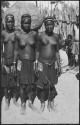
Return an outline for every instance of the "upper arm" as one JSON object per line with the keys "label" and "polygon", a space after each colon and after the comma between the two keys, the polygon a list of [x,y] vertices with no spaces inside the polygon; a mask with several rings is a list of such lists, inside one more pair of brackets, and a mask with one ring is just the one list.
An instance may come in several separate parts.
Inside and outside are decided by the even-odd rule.
{"label": "upper arm", "polygon": [[75,36],[75,25],[73,23],[73,36]]}
{"label": "upper arm", "polygon": [[2,30],[1,35],[1,50],[3,50],[3,46],[4,40],[4,32]]}
{"label": "upper arm", "polygon": [[17,35],[15,33],[15,38],[14,51],[14,61],[17,59],[18,55],[18,47],[19,43]]}
{"label": "upper arm", "polygon": [[4,32],[2,30],[1,35],[1,42],[3,45],[4,37]]}
{"label": "upper arm", "polygon": [[17,33],[15,33],[15,44],[14,48],[17,52],[18,48],[19,42]]}
{"label": "upper arm", "polygon": [[40,37],[39,33],[37,33],[36,38],[36,50],[39,51],[40,43]]}
{"label": "upper arm", "polygon": [[58,44],[60,50],[63,46],[64,45],[64,41],[62,35],[60,36],[58,36]]}
{"label": "upper arm", "polygon": [[42,34],[39,34],[38,37],[38,51],[39,51],[41,46],[42,40]]}

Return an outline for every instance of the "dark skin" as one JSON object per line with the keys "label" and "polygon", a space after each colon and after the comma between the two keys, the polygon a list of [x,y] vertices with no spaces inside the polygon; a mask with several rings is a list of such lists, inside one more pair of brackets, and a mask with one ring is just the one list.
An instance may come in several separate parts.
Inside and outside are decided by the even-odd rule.
{"label": "dark skin", "polygon": [[58,49],[59,51],[59,39],[57,34],[53,33],[54,25],[55,24],[51,21],[47,21],[47,23],[45,25],[45,30],[46,28],[45,32],[41,33],[39,36],[39,44],[40,42],[39,49],[39,58],[40,62],[41,60],[47,63],[51,63],[51,62],[54,58],[54,62],[56,60]]}
{"label": "dark skin", "polygon": [[[7,59],[10,58],[14,57],[14,50],[15,38],[14,25],[14,23],[12,19],[8,19],[10,20],[7,20],[6,25],[6,29],[2,31],[1,36],[2,41],[1,39],[2,44],[0,45],[2,45],[2,49],[3,49],[3,45],[4,45],[4,52],[1,52],[5,54],[4,55],[4,59],[7,64],[9,63]],[[3,50],[2,50],[2,51],[3,51]],[[2,54],[2,55],[3,55],[3,54]]]}
{"label": "dark skin", "polygon": [[[59,43],[62,41],[59,41],[59,36],[53,32],[54,28],[54,22],[50,20],[47,20],[45,24],[45,32],[40,33],[39,36],[39,46],[38,51],[39,49],[38,53],[39,51],[39,56],[38,60],[43,63],[48,64],[53,64],[53,62],[56,64],[55,67],[57,69],[61,67],[58,67],[59,61],[59,51],[60,47],[58,46],[62,43]],[[43,112],[44,108],[44,103],[46,102],[42,101],[41,104],[41,109]],[[48,104],[51,105],[51,101],[49,101]],[[59,70],[60,72],[60,69]]]}
{"label": "dark skin", "polygon": [[26,18],[22,24],[22,28],[23,27],[22,31],[18,32],[17,31],[16,37],[17,43],[16,41],[15,50],[15,60],[17,56],[18,54],[21,58],[26,59],[32,59],[34,62],[35,58],[35,53],[36,39],[36,32],[34,31],[30,31],[30,29],[31,25],[29,20],[26,16]]}
{"label": "dark skin", "polygon": [[[13,70],[14,73],[15,67],[14,69],[15,65],[13,65],[14,57],[14,51],[15,39],[15,35],[14,22],[13,18],[10,16],[6,18],[5,22],[6,26],[5,30],[3,30],[1,34],[1,39],[2,51],[1,55],[2,53],[2,66],[5,66],[7,68],[5,68],[7,73],[9,73],[9,67],[7,66],[11,66],[12,64]],[[9,89],[7,85],[5,88],[4,86],[4,94],[8,102],[9,103],[10,103],[11,95],[9,96],[8,90],[12,91],[10,89],[10,87]]]}
{"label": "dark skin", "polygon": [[[19,55],[20,59],[25,59],[32,60],[34,62],[36,58],[36,47],[37,37],[37,33],[35,31],[31,31],[31,21],[27,16],[24,20],[24,21],[21,22],[21,29],[22,27],[21,31],[16,33],[16,41],[17,41],[15,45],[15,49],[14,53],[15,57],[14,60],[16,60]],[[21,101],[21,104],[26,104],[25,100],[26,102],[26,100],[22,97],[26,95],[24,93],[24,88],[25,88],[27,87],[22,88],[24,87],[20,86]],[[29,98],[30,100],[30,95]]]}

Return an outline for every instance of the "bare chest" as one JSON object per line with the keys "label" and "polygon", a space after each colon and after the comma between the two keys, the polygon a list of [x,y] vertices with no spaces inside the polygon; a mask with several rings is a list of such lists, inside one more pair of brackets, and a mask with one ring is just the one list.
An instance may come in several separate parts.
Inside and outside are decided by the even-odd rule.
{"label": "bare chest", "polygon": [[7,44],[5,43],[9,44],[10,43],[14,43],[15,41],[15,37],[14,33],[4,33],[3,36],[4,40],[4,44]]}
{"label": "bare chest", "polygon": [[57,41],[55,37],[51,36],[53,37],[45,36],[41,38],[41,41],[44,46],[48,45],[46,46],[52,46],[57,45]]}
{"label": "bare chest", "polygon": [[18,39],[19,41],[19,45],[22,46],[31,45],[35,44],[35,40],[33,35],[21,34],[21,36],[20,34]]}

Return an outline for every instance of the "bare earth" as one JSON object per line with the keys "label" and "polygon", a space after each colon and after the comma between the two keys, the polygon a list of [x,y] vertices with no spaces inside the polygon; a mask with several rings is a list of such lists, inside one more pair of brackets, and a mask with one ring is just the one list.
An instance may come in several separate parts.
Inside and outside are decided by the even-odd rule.
{"label": "bare earth", "polygon": [[73,71],[69,71],[61,75],[59,78],[58,85],[57,83],[56,87],[58,94],[55,99],[55,102],[54,111],[49,112],[47,108],[47,101],[46,104],[45,109],[43,113],[40,113],[39,111],[40,107],[40,103],[38,99],[36,97],[34,105],[36,106],[38,110],[37,111],[33,111],[28,107],[28,103],[26,103],[26,113],[25,115],[21,115],[20,112],[20,99],[18,100],[19,106],[15,106],[12,101],[11,99],[11,102],[10,109],[7,111],[4,110],[5,102],[3,97],[2,106],[2,111],[1,116],[2,124],[26,124],[30,123],[35,124],[43,124],[41,123],[50,124],[48,123],[55,124],[55,123],[59,124],[70,123],[68,124],[74,123],[78,124],[79,122],[79,82],[76,78],[75,75],[76,71],[72,70]]}

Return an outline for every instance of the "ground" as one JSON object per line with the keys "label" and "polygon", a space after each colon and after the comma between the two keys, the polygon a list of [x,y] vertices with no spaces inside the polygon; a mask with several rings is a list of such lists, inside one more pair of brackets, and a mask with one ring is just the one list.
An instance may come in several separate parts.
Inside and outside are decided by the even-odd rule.
{"label": "ground", "polygon": [[[49,112],[47,108],[47,103],[46,101],[46,106],[44,111],[45,112],[41,113],[38,111],[33,111],[29,108],[27,102],[26,105],[26,115],[21,115],[20,112],[20,98],[18,101],[19,105],[18,107],[13,104],[12,99],[11,102],[10,109],[7,111],[4,110],[5,102],[4,104],[4,99],[3,97],[2,106],[2,111],[1,116],[2,124],[30,124],[28,123],[37,124],[43,124],[41,123],[50,124],[66,124],[64,123],[69,124],[74,123],[78,124],[79,122],[79,81],[75,78],[76,70],[71,70],[64,73],[59,77],[58,85],[57,83],[56,87],[58,94],[55,99],[55,104],[54,111]],[[39,111],[40,105],[40,103],[38,99],[36,98],[34,105],[36,106]]]}

